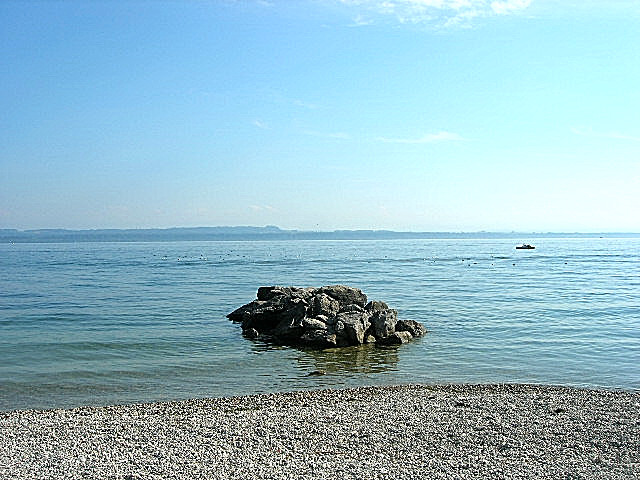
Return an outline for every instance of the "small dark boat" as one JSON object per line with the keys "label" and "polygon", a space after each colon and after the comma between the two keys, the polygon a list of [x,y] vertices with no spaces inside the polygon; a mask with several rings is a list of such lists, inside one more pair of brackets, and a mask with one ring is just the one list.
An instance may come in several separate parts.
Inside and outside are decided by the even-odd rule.
{"label": "small dark boat", "polygon": [[535,249],[535,246],[533,246],[529,244],[520,244],[522,245],[518,245],[514,248],[519,249]]}

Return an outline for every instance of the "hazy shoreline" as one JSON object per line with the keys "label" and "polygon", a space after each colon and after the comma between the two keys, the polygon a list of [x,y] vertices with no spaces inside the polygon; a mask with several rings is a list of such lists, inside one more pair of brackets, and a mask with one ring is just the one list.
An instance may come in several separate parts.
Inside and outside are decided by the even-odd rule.
{"label": "hazy shoreline", "polygon": [[594,390],[549,386],[517,385],[406,385],[398,386],[308,391],[116,406],[49,410],[20,410],[0,413],[0,478],[368,478],[414,478],[428,473],[432,478],[637,478],[640,472],[640,393],[628,391]]}
{"label": "hazy shoreline", "polygon": [[535,238],[639,238],[640,233],[626,232],[498,232],[487,231],[465,232],[433,231],[429,232],[409,231],[375,230],[360,229],[355,230],[313,231],[306,230],[282,229],[276,226],[256,227],[245,226],[223,227],[210,227],[145,228],[133,229],[30,229],[26,230],[12,229],[0,229],[0,243],[58,243],[81,242],[159,242],[182,241],[271,241],[294,240],[391,240],[444,239],[514,239],[518,241]]}

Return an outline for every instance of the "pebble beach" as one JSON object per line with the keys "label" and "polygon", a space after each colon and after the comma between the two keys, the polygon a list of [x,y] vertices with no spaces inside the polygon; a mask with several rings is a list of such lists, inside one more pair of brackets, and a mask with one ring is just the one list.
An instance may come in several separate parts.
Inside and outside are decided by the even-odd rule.
{"label": "pebble beach", "polygon": [[635,392],[524,385],[406,385],[335,390],[324,390],[114,406],[48,410],[21,410],[0,412],[0,479],[161,479],[184,478],[231,479],[359,479],[472,478],[634,479],[640,477],[640,394]]}

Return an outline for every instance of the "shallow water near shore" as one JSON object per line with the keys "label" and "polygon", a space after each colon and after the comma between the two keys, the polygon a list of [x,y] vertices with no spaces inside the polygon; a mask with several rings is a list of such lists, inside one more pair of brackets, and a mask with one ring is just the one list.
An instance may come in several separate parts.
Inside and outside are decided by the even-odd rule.
{"label": "shallow water near shore", "polygon": [[[640,389],[640,238],[524,239],[538,248],[516,251],[513,239],[468,239],[444,240],[211,242],[0,244],[0,409],[65,407],[235,395],[314,388],[406,383],[534,383],[629,389]],[[228,321],[224,315],[254,298],[259,285],[318,286],[341,283],[359,287],[372,299],[382,300],[398,310],[400,318],[422,321],[430,331],[426,337],[399,347],[361,347],[317,352],[275,346],[242,338],[239,326]],[[324,375],[308,376],[313,370],[322,370]]]}

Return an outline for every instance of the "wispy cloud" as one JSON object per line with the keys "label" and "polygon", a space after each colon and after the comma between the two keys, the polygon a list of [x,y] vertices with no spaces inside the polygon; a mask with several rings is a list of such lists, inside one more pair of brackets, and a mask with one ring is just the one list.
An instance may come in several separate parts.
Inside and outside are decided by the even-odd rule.
{"label": "wispy cloud", "polygon": [[[474,18],[515,14],[526,10],[531,4],[533,0],[336,0],[358,11],[356,12],[353,26],[361,26],[364,18],[363,13],[392,17],[401,23],[426,24],[444,27],[458,25],[468,25]],[[368,19],[367,24],[373,22]]]}
{"label": "wispy cloud", "polygon": [[492,11],[499,15],[503,15],[515,13],[528,8],[531,3],[531,0],[501,0],[497,1],[494,1],[490,4]]}
{"label": "wispy cloud", "polygon": [[456,133],[444,131],[434,133],[430,133],[417,138],[400,138],[378,137],[377,140],[383,142],[388,143],[411,144],[424,144],[449,141],[460,141],[465,139]]}
{"label": "wispy cloud", "polygon": [[294,101],[293,99],[293,104],[299,107],[305,108],[310,110],[314,110],[319,108],[321,107],[317,104],[316,104],[295,99]]}
{"label": "wispy cloud", "polygon": [[640,142],[640,137],[621,133],[613,131],[609,132],[595,132],[591,129],[579,128],[571,128],[572,133],[581,136],[596,138],[612,139],[619,140],[626,140],[631,141]]}
{"label": "wispy cloud", "polygon": [[265,130],[268,130],[270,127],[264,122],[260,120],[257,119],[253,121],[252,124],[258,128]]}
{"label": "wispy cloud", "polygon": [[250,209],[257,212],[265,212],[263,211],[275,212],[278,210],[272,206],[268,205],[249,205],[249,209]]}
{"label": "wispy cloud", "polygon": [[307,99],[302,99],[288,96],[277,90],[267,88],[260,92],[264,99],[270,103],[274,103],[284,105],[297,107],[309,110],[315,110],[324,108],[323,104],[316,103]]}
{"label": "wispy cloud", "polygon": [[370,25],[374,23],[370,18],[366,18],[359,14],[352,20],[354,21],[350,24],[346,26],[351,27],[361,27]]}
{"label": "wispy cloud", "polygon": [[305,136],[306,135],[324,138],[338,139],[347,140],[352,138],[349,134],[342,132],[322,132],[311,130],[306,130],[302,132]]}

